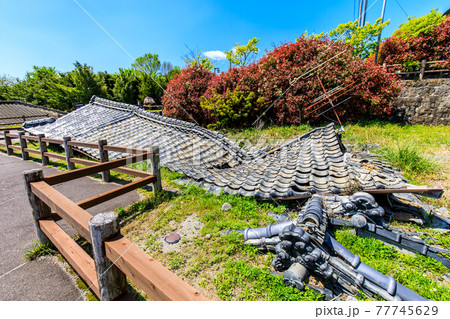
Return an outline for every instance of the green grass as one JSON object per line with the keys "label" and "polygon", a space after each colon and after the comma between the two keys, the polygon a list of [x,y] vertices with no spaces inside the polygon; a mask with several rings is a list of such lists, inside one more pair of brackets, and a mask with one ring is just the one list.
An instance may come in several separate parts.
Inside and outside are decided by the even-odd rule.
{"label": "green grass", "polygon": [[382,242],[373,238],[364,238],[358,237],[347,230],[338,230],[335,234],[336,239],[343,245],[353,253],[359,255],[363,262],[386,275],[392,276],[396,281],[421,295],[426,298],[434,300],[450,300],[450,286],[442,280],[442,275],[448,272],[448,269],[440,263],[428,257],[417,255],[413,256],[397,252],[394,247],[386,245]]}
{"label": "green grass", "polygon": [[440,166],[437,162],[433,160],[429,157],[420,152],[419,148],[412,144],[408,144],[401,146],[387,147],[382,150],[383,157],[390,163],[395,167],[400,168],[404,173],[406,178],[413,179],[424,175],[433,174],[439,172]]}
{"label": "green grass", "polygon": [[217,274],[213,280],[217,288],[219,297],[223,300],[269,300],[276,301],[280,300],[295,301],[303,301],[307,300],[312,301],[321,299],[319,295],[306,287],[304,291],[300,291],[292,287],[285,287],[280,276],[275,276],[265,267],[256,267],[242,261],[231,261],[224,264],[224,269]]}

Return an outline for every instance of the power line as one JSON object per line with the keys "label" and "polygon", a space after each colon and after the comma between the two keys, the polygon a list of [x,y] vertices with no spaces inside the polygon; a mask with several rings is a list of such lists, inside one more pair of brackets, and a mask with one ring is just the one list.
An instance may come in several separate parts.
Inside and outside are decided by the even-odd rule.
{"label": "power line", "polygon": [[400,8],[404,13],[407,18],[409,17],[409,16],[397,0],[395,0],[395,1]]}
{"label": "power line", "polygon": [[139,66],[138,67],[152,79],[155,84],[161,88],[163,92],[165,92],[172,100],[175,104],[177,106],[183,110],[197,125],[199,123],[193,118],[191,114],[186,111],[161,85],[159,82],[154,79],[152,75],[147,72],[139,62],[137,62],[135,58],[129,53],[124,48],[111,34],[107,32],[107,31],[88,11],[75,0],[72,1],[91,19],[91,20],[108,35],[109,38],[114,41],[119,48],[135,63]]}

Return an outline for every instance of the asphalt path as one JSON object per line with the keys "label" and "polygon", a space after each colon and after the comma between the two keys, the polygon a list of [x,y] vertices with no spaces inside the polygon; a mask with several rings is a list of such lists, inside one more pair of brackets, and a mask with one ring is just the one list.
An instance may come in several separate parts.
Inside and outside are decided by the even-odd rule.
{"label": "asphalt path", "polygon": [[[55,262],[54,258],[39,258],[27,263],[24,257],[24,251],[29,248],[32,242],[37,240],[31,216],[31,209],[24,185],[23,172],[30,169],[42,168],[45,176],[61,172],[54,168],[43,167],[38,163],[31,161],[24,161],[16,156],[8,156],[4,153],[0,153],[0,300],[82,300],[82,293],[77,287],[73,279],[63,268],[60,262]],[[116,183],[106,183],[90,177],[84,177],[65,183],[54,185],[56,189],[72,200],[76,202],[118,187]],[[103,212],[112,211],[121,206],[127,206],[139,200],[139,193],[133,191],[87,210],[93,215]],[[58,221],[61,227],[70,234],[75,234],[74,230],[63,221]]]}

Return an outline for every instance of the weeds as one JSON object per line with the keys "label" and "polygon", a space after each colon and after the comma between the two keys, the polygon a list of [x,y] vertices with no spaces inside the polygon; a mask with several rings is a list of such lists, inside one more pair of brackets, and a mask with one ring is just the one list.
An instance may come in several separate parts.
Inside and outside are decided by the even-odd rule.
{"label": "weeds", "polygon": [[383,157],[394,166],[402,169],[406,176],[412,177],[416,176],[436,173],[439,169],[437,163],[421,153],[417,147],[414,144],[410,143],[402,146],[400,145],[393,147],[388,147],[382,150]]}
{"label": "weeds", "polygon": [[443,282],[442,275],[449,270],[440,263],[435,260],[425,256],[417,255],[412,256],[397,252],[394,247],[386,245],[377,239],[371,238],[361,238],[354,235],[347,230],[338,230],[335,234],[336,239],[343,245],[353,253],[359,255],[362,261],[370,266],[386,275],[393,276],[396,281],[421,295],[426,298],[434,300],[449,300],[450,296],[450,287]]}
{"label": "weeds", "polygon": [[56,251],[54,247],[52,243],[46,243],[42,244],[37,241],[33,241],[31,244],[31,249],[25,250],[25,259],[28,260],[33,260],[41,256],[46,255],[53,255],[57,252]]}
{"label": "weeds", "polygon": [[307,288],[303,292],[291,287],[285,286],[280,276],[275,276],[265,267],[260,267],[254,266],[242,261],[230,261],[225,264],[224,270],[220,272],[214,277],[213,281],[217,289],[219,297],[223,300],[272,300],[303,301],[307,300],[312,301],[321,299],[321,295]]}

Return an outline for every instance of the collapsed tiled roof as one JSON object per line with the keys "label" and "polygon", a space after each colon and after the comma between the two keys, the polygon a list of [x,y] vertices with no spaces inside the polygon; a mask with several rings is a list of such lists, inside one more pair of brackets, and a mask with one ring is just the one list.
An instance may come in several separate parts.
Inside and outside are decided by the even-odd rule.
{"label": "collapsed tiled roof", "polygon": [[31,120],[36,120],[51,117],[60,117],[67,113],[61,111],[48,108],[28,103],[24,101],[0,101],[0,126],[12,125],[21,124],[26,121]]}
{"label": "collapsed tiled roof", "polygon": [[[345,151],[332,125],[315,129],[301,136],[289,140],[272,150],[264,148],[254,152],[246,152],[222,134],[201,127],[195,124],[153,114],[134,106],[94,97],[88,105],[72,112],[50,124],[26,129],[33,134],[44,133],[49,138],[61,138],[65,136],[71,136],[73,140],[91,142],[95,142],[102,138],[106,138],[109,144],[128,147],[145,148],[159,145],[161,165],[175,171],[185,173],[193,182],[209,191],[217,193],[222,190],[227,193],[258,197],[262,199],[279,198],[299,198],[308,197],[315,193],[341,193],[355,185],[364,190],[394,188],[405,188],[407,184],[403,177],[395,170],[355,156]],[[82,149],[86,153],[98,158],[98,150]],[[110,153],[110,158],[118,157],[119,154]]]}

